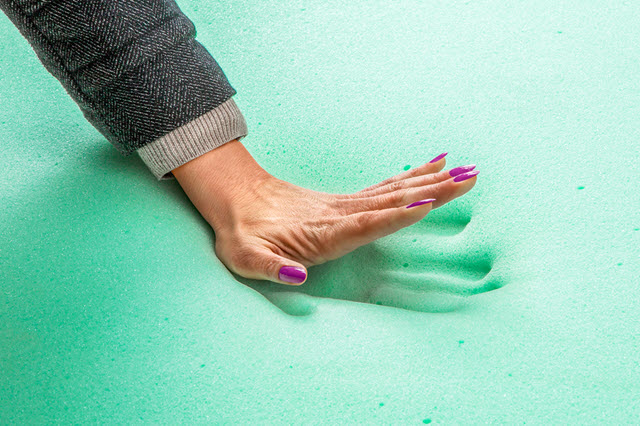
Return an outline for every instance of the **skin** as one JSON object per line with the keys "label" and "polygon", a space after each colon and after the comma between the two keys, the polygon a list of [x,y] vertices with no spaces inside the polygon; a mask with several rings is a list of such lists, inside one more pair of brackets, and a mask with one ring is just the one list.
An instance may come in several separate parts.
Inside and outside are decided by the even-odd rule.
{"label": "skin", "polygon": [[[172,170],[173,174],[195,207],[216,232],[215,253],[228,269],[245,278],[271,281],[287,285],[302,285],[284,282],[279,279],[279,271],[282,266],[308,267],[336,259],[364,245],[420,221],[434,208],[438,208],[470,191],[476,183],[477,176],[456,183],[445,168],[446,158],[399,174],[353,194],[334,194],[310,190],[279,179],[264,170],[239,141],[233,140]],[[428,198],[436,198],[433,203],[407,209],[406,205]]]}

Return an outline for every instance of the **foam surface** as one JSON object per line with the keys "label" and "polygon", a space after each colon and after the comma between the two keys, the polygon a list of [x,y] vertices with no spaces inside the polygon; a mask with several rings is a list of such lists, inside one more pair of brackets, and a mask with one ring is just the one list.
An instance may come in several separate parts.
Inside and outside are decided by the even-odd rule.
{"label": "foam surface", "polygon": [[639,316],[640,176],[640,48],[640,7],[634,2],[430,2],[241,2],[196,0],[179,4],[196,25],[199,39],[217,60],[238,93],[234,98],[247,119],[250,133],[242,142],[266,171],[297,185],[328,192],[355,192],[448,151],[447,167],[475,163],[480,173],[475,189],[411,226],[331,262],[310,268],[308,282],[298,288],[245,279],[229,272],[213,253],[214,234],[175,181],[158,183],[136,156],[123,158],[85,119],[61,86],[45,69],[7,18],[0,15],[0,164],[0,367],[0,422],[86,422],[346,423],[467,424],[490,423],[637,423],[640,412]]}

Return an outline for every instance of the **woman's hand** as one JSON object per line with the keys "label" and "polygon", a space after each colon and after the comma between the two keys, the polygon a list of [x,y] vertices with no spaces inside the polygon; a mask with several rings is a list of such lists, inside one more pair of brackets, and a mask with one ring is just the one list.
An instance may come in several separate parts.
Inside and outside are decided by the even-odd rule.
{"label": "woman's hand", "polygon": [[[259,166],[240,142],[234,140],[173,170],[175,176],[194,205],[216,232],[215,253],[228,269],[246,278],[272,281],[290,285],[301,285],[307,278],[306,268],[338,258],[362,246],[417,222],[427,215],[432,208],[437,208],[469,191],[477,181],[473,171],[467,179],[460,181],[475,165],[466,166],[449,171],[441,172],[445,165],[444,158],[405,172],[353,194],[332,194],[309,190],[275,178]],[[435,201],[410,208],[406,205],[425,199],[435,199]],[[459,174],[458,183],[452,178]]]}

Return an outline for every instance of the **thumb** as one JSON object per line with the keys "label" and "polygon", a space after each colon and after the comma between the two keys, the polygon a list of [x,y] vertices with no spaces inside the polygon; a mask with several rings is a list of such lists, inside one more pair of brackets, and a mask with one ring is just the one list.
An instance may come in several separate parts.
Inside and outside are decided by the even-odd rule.
{"label": "thumb", "polygon": [[266,247],[259,248],[253,248],[248,255],[242,256],[242,261],[233,265],[239,274],[247,278],[272,281],[288,285],[301,285],[307,280],[307,272],[305,267],[301,264],[281,256],[274,253]]}

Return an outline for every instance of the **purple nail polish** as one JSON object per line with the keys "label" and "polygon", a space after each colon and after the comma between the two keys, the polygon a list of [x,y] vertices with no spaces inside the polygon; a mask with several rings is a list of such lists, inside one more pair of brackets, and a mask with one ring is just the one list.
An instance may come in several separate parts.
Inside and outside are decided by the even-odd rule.
{"label": "purple nail polish", "polygon": [[444,152],[430,161],[429,163],[434,163],[445,157],[447,154],[447,152]]}
{"label": "purple nail polish", "polygon": [[305,280],[307,275],[303,269],[298,267],[282,266],[279,272],[279,279],[285,282],[297,284],[301,283]]}
{"label": "purple nail polish", "polygon": [[469,172],[462,174],[461,174],[454,178],[454,182],[460,182],[468,179],[472,177],[477,175],[480,172],[476,170],[476,171]]}
{"label": "purple nail polish", "polygon": [[418,206],[433,202],[436,199],[424,199],[426,200],[421,200],[413,203],[407,206],[406,208],[409,208]]}
{"label": "purple nail polish", "polygon": [[453,169],[449,171],[450,176],[453,177],[472,170],[477,166],[474,164],[471,165],[467,165],[458,167]]}

